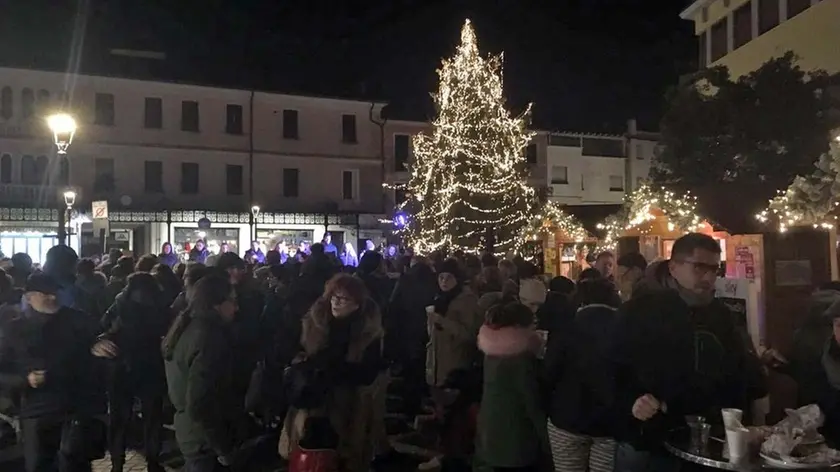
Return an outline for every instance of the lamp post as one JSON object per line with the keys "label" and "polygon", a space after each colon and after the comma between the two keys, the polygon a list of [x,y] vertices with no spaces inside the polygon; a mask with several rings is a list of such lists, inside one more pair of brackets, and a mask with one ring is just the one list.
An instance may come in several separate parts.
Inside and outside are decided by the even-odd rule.
{"label": "lamp post", "polygon": [[[53,135],[53,139],[59,156],[67,154],[67,150],[72,142],[74,136],[77,129],[77,125],[75,120],[71,115],[64,113],[56,113],[46,117],[46,123]],[[59,220],[59,224],[58,237],[60,245],[66,245],[67,241],[68,229],[70,225],[70,210],[75,202],[76,197],[76,193],[69,189],[63,194],[67,211],[60,213]]]}
{"label": "lamp post", "polygon": [[65,237],[58,243],[64,245],[69,237],[71,233],[71,216],[72,208],[75,203],[76,197],[76,192],[71,189],[67,190],[63,193],[64,202],[66,206],[65,215],[66,226]]}
{"label": "lamp post", "polygon": [[253,221],[252,232],[252,241],[256,240],[257,236],[257,220],[260,213],[260,206],[254,204],[251,208],[251,212]]}

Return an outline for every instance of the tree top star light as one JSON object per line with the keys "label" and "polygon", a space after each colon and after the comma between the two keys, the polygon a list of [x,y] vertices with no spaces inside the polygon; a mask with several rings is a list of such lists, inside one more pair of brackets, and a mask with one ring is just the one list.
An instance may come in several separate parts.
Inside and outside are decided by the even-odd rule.
{"label": "tree top star light", "polygon": [[413,140],[415,158],[407,188],[409,199],[405,209],[410,215],[406,233],[409,244],[422,253],[443,249],[477,253],[488,250],[500,256],[518,250],[522,243],[522,230],[530,220],[534,191],[527,183],[527,167],[524,151],[534,134],[525,129],[530,106],[521,116],[511,117],[504,103],[501,69],[501,56],[482,57],[477,46],[476,35],[468,19],[461,30],[461,42],[452,58],[443,60],[438,73],[440,80],[439,89],[433,96],[438,115],[432,122],[432,133],[416,135]]}

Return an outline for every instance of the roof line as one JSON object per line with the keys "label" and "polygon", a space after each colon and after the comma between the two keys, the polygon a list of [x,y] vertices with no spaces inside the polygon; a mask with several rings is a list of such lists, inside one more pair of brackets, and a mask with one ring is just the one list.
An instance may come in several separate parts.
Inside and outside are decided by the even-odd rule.
{"label": "roof line", "polygon": [[713,2],[713,0],[696,0],[680,13],[680,18],[684,20],[693,20],[698,10],[704,7]]}

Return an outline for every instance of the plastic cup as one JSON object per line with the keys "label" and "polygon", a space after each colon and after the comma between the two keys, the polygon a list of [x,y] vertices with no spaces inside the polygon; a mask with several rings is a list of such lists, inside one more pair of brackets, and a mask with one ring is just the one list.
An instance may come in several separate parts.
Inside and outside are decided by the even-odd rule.
{"label": "plastic cup", "polygon": [[729,457],[731,461],[737,461],[737,460],[747,456],[749,452],[749,442],[750,434],[748,428],[739,427],[739,428],[726,429],[726,435]]}
{"label": "plastic cup", "polygon": [[743,427],[742,423],[743,417],[743,411],[739,409],[730,408],[726,408],[721,410],[722,417],[724,426],[726,430],[741,428]]}
{"label": "plastic cup", "polygon": [[706,447],[708,443],[710,435],[711,426],[710,424],[701,422],[702,423],[690,423],[689,426],[691,434],[691,444],[693,449],[702,449]]}

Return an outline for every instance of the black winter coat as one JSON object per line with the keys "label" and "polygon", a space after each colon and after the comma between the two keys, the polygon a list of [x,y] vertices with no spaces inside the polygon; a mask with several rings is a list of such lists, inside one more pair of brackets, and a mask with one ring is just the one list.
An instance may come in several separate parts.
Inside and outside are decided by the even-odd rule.
{"label": "black winter coat", "polygon": [[[658,447],[665,432],[674,427],[683,425],[685,415],[701,415],[713,420],[720,417],[720,407],[747,409],[750,402],[747,382],[746,349],[728,308],[719,299],[704,307],[690,308],[674,290],[658,290],[645,293],[625,303],[621,310],[611,355],[615,370],[616,437],[642,448]],[[632,417],[632,407],[637,398],[645,394],[651,394],[667,406],[667,414],[659,413],[647,422],[641,422]]]}
{"label": "black winter coat", "polygon": [[133,375],[138,375],[150,379],[162,379],[163,361],[160,350],[161,340],[165,335],[172,321],[172,312],[164,302],[162,295],[158,295],[156,300],[152,299],[142,303],[133,300],[123,291],[117,298],[102,318],[101,322],[106,337],[114,342],[119,348],[119,356],[114,360],[121,366],[131,371]]}
{"label": "black winter coat", "polygon": [[425,345],[428,340],[426,306],[433,305],[438,291],[437,278],[431,268],[420,263],[412,267],[399,279],[391,297],[388,310],[388,316],[384,319],[385,337],[385,349],[387,357],[401,359],[417,359],[425,355]]}
{"label": "black winter coat", "polygon": [[561,331],[555,331],[550,339],[545,358],[544,366],[548,383],[552,388],[549,412],[551,421],[554,426],[572,433],[597,437],[612,437],[613,411],[613,380],[609,357],[610,348],[619,316],[617,309],[607,305],[587,305],[578,310],[573,320]]}
{"label": "black winter coat", "polygon": [[[43,314],[35,312],[31,309],[6,318],[0,329],[0,388],[10,393],[21,395],[20,418],[34,418],[50,415],[76,414],[85,415],[99,414],[105,412],[105,402],[102,363],[89,352],[96,340],[99,330],[95,320],[85,313],[68,308],[61,308],[56,314]],[[34,370],[46,370],[45,383],[37,389],[30,388],[26,376]],[[18,309],[15,307],[5,307],[5,309]]]}

